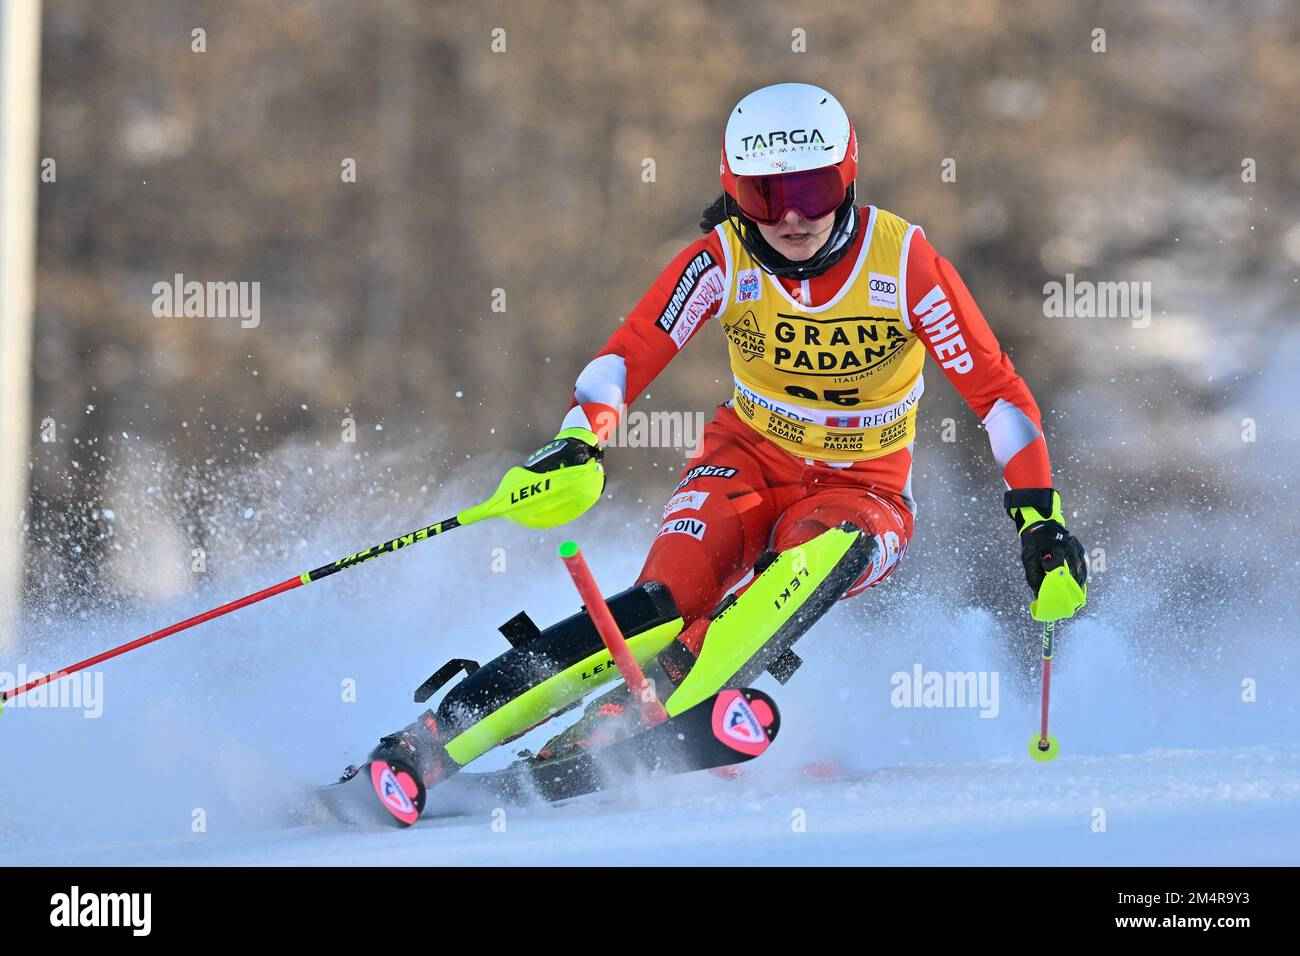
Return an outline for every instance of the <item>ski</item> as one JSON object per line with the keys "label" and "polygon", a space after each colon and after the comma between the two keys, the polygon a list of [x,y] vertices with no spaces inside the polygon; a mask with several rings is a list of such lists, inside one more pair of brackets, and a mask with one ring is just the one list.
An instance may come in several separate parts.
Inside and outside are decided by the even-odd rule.
{"label": "ski", "polygon": [[[436,786],[438,797],[427,808],[439,814],[469,811],[485,797],[499,803],[556,802],[616,787],[639,776],[660,777],[730,766],[751,760],[766,751],[779,732],[780,718],[775,702],[764,692],[749,688],[723,690],[673,718],[601,749],[543,761],[528,759],[499,771],[479,773],[463,772]],[[414,824],[425,810],[426,795],[416,773],[398,761],[380,760],[349,768],[340,782],[321,789],[323,801],[336,818],[352,824],[382,823],[406,827]]]}
{"label": "ski", "polygon": [[620,782],[637,775],[666,776],[733,765],[753,759],[765,751],[779,731],[779,715],[774,701],[762,692],[748,688],[724,690],[674,718],[601,749],[546,761],[528,760],[497,772],[468,775],[476,788],[510,803],[537,799],[554,802],[618,786]]}

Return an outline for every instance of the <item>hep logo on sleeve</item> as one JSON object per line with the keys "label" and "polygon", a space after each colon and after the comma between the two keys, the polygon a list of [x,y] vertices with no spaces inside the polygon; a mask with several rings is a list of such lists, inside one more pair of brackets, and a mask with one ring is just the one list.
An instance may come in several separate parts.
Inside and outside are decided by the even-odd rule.
{"label": "hep logo on sleeve", "polygon": [[919,321],[921,329],[919,333],[930,345],[943,368],[952,370],[959,375],[968,374],[975,366],[958,322],[958,318],[941,287],[937,284],[912,308],[912,313]]}

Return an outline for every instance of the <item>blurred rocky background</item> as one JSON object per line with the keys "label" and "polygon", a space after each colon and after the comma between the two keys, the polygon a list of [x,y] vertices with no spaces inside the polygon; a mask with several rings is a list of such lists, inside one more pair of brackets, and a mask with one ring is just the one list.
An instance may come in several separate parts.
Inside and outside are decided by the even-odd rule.
{"label": "blurred rocky background", "polygon": [[[696,235],[699,212],[718,194],[717,150],[727,111],[744,92],[771,81],[802,80],[829,87],[854,116],[862,146],[859,196],[919,223],[962,273],[1042,405],[1070,520],[1100,565],[1093,580],[1138,588],[1164,560],[1179,568],[1150,615],[1181,613],[1218,593],[1271,587],[1246,567],[1294,568],[1300,337],[1300,6],[1293,2],[794,2],[425,2],[421,0],[46,0],[44,16],[40,152],[57,174],[41,184],[27,587],[31,607],[57,610],[183,594],[204,554],[287,559],[287,546],[342,513],[358,513],[356,549],[432,518],[426,502],[446,482],[472,476],[486,493],[503,465],[551,437],[564,411],[574,377],[672,254]],[[979,424],[932,368],[916,457],[920,528],[903,589],[954,556],[953,598],[1012,609],[1025,599],[996,471]],[[682,449],[612,450],[610,494],[630,510],[628,547],[647,545]],[[707,412],[728,395],[722,333],[708,328],[650,390],[644,409]],[[260,320],[155,317],[154,284],[184,280],[260,282]],[[1046,317],[1044,285],[1074,279],[1151,283],[1151,319]]]}

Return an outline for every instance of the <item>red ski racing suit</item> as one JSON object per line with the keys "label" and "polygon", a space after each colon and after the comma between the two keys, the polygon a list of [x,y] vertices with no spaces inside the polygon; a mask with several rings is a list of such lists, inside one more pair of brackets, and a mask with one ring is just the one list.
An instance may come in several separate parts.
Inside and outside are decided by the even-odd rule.
{"label": "red ski racing suit", "polygon": [[1038,408],[953,265],[935,251],[920,228],[872,205],[859,208],[862,224],[846,253],[828,271],[804,281],[776,278],[751,257],[728,220],[678,253],[578,378],[564,427],[585,427],[607,442],[621,415],[690,340],[714,318],[727,337],[734,388],[705,430],[702,448],[686,467],[664,509],[663,521],[639,577],[666,585],[688,626],[682,640],[697,655],[705,627],[690,628],[730,590],[745,585],[761,552],[786,550],[846,521],[876,540],[874,559],[844,596],[851,596],[887,577],[905,551],[913,531],[915,508],[911,485],[917,407],[925,386],[922,371],[927,352],[983,423],[1008,488],[1050,488],[1053,481]]}

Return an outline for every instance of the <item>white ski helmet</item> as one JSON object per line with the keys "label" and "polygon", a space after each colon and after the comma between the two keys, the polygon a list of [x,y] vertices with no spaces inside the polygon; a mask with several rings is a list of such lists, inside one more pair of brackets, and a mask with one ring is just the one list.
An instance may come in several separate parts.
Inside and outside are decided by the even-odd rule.
{"label": "white ski helmet", "polygon": [[[834,96],[818,86],[801,83],[782,83],[761,88],[740,99],[729,117],[724,132],[720,168],[723,196],[705,215],[702,228],[711,222],[712,209],[719,207],[722,218],[730,220],[741,243],[763,269],[776,276],[798,279],[811,278],[832,267],[846,254],[861,230],[861,218],[854,209],[858,151],[857,136],[845,110]],[[754,224],[775,225],[792,209],[813,221],[834,212],[837,216],[825,245],[806,260],[790,261],[769,245]]]}
{"label": "white ski helmet", "polygon": [[[845,109],[831,93],[815,85],[800,83],[782,83],[760,88],[742,98],[731,112],[724,131],[720,173],[723,190],[756,222],[773,222],[780,218],[780,203],[788,202],[809,218],[819,218],[837,207],[853,186],[857,171],[858,149],[856,135]],[[794,175],[824,169],[828,172],[820,176]]]}

